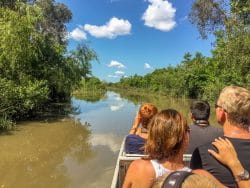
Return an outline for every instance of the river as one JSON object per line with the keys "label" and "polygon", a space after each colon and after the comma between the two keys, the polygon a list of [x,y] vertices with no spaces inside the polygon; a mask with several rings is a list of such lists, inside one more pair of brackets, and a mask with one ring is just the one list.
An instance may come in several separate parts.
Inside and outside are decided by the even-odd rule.
{"label": "river", "polygon": [[[157,105],[159,109],[170,108],[174,108],[178,110],[188,117],[190,100],[184,99],[172,99],[161,96],[151,96],[125,95],[109,91],[104,96],[97,100],[86,100],[79,97],[73,97],[71,103],[77,109],[78,113],[68,117],[25,122],[18,123],[16,130],[0,136],[0,144],[1,148],[0,153],[0,188],[11,188],[71,188],[109,188],[111,184],[112,179],[117,157],[123,137],[127,134],[133,122],[134,116],[141,103],[146,102],[151,102]],[[209,121],[217,125],[213,118]],[[211,117],[215,116],[213,111]]]}

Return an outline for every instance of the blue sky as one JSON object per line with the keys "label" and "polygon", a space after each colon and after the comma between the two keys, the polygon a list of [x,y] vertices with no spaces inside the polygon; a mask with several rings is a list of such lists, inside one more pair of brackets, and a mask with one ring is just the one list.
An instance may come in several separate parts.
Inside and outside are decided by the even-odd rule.
{"label": "blue sky", "polygon": [[73,18],[71,22],[67,24],[69,35],[69,50],[74,49],[78,43],[88,43],[90,47],[96,51],[100,60],[100,64],[96,62],[92,63],[92,74],[103,80],[110,82],[118,82],[121,76],[130,76],[135,74],[144,75],[158,68],[163,68],[169,65],[175,66],[183,60],[183,55],[187,52],[194,54],[198,51],[203,53],[206,56],[210,56],[210,52],[212,48],[212,38],[205,40],[200,39],[197,29],[186,19],[191,7],[192,0],[180,0],[104,0],[57,0],[57,2],[61,2],[67,5],[73,14]]}

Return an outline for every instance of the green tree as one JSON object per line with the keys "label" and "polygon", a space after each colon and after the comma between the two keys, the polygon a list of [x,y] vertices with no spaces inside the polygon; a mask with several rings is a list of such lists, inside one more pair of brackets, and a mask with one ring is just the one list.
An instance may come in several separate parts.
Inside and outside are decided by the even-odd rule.
{"label": "green tree", "polygon": [[98,57],[95,51],[91,49],[85,44],[79,44],[75,50],[71,52],[71,56],[70,57],[74,60],[75,64],[77,64],[80,69],[80,74],[83,78],[87,78],[87,77],[92,75],[91,68],[92,68],[91,63],[92,60],[95,60],[99,62],[98,59]]}
{"label": "green tree", "polygon": [[244,24],[243,25],[247,26],[250,22],[250,4],[249,0],[231,0],[227,1],[223,0],[195,0],[192,6],[192,9],[189,15],[190,20],[198,29],[202,38],[207,38],[207,33],[213,33],[220,30],[224,30],[229,33],[235,26]]}
{"label": "green tree", "polygon": [[46,35],[51,39],[61,44],[65,44],[66,42],[66,37],[67,33],[66,26],[65,24],[69,22],[72,18],[72,14],[70,10],[67,7],[67,6],[62,3],[58,3],[53,0],[41,0],[37,1],[38,0],[34,1],[34,5],[38,6],[41,10],[42,15],[44,19],[37,23],[37,27],[39,31]]}
{"label": "green tree", "polygon": [[[60,12],[60,8],[57,9],[57,4],[52,1],[45,1],[53,3],[48,7],[55,6],[55,10],[44,10],[44,7],[35,3],[24,3],[16,2],[14,8],[9,8],[9,6],[1,6],[0,9],[0,102],[0,122],[5,121],[9,118],[14,119],[20,119],[28,116],[33,112],[42,108],[47,102],[54,102],[69,101],[71,93],[79,84],[83,76],[87,76],[91,71],[90,61],[97,58],[96,53],[91,49],[83,45],[79,47],[76,51],[77,56],[67,55],[66,46],[63,37],[65,34],[65,27],[64,23],[68,20],[69,13],[60,20],[60,14],[55,15],[53,11]],[[47,11],[48,15],[52,11],[52,17],[45,17],[43,13]]]}

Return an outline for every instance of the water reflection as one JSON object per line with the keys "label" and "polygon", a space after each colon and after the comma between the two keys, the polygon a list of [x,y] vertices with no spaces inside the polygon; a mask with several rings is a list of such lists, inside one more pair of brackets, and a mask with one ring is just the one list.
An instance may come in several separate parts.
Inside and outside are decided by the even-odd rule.
{"label": "water reflection", "polygon": [[100,146],[106,146],[111,152],[115,153],[119,151],[120,147],[120,139],[115,136],[116,135],[109,133],[111,134],[94,134],[92,135],[90,140],[91,144],[93,147]]}
{"label": "water reflection", "polygon": [[83,100],[89,102],[97,102],[101,100],[105,99],[106,95],[105,96],[106,92],[105,90],[100,90],[97,92],[96,93],[93,89],[93,91],[87,92],[86,91],[80,94],[79,94],[73,96],[77,99]]}
{"label": "water reflection", "polygon": [[[135,114],[141,104],[145,102],[150,102],[156,104],[159,109],[170,108],[176,109],[188,117],[190,100],[169,98],[165,96],[141,96],[132,94],[108,92],[100,100],[87,100],[74,96],[71,103],[73,107],[78,109],[78,113],[71,116],[80,122],[70,119],[64,119],[51,121],[47,121],[43,123],[37,121],[29,122],[24,122],[18,125],[18,130],[9,135],[4,135],[0,136],[0,143],[1,147],[0,154],[0,186],[26,188],[33,187],[64,188],[82,188],[110,187],[118,153],[122,140],[127,133],[133,122]],[[212,113],[210,120],[213,122],[215,117]]]}

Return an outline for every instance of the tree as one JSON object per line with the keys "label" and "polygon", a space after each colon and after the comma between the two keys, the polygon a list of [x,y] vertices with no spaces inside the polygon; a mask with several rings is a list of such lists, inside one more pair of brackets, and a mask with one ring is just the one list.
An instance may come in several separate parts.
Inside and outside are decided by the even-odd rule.
{"label": "tree", "polygon": [[17,112],[20,117],[44,103],[48,98],[48,86],[46,80],[38,79],[34,78],[30,73],[35,69],[34,64],[39,56],[40,52],[40,47],[38,44],[42,43],[42,38],[41,34],[37,33],[36,29],[34,25],[40,19],[39,14],[39,9],[36,8],[29,5],[19,4],[19,8],[26,12],[25,14],[6,8],[0,8],[0,49],[0,88],[1,88],[0,95],[1,102],[0,109],[7,109],[3,111],[6,117],[17,117]]}
{"label": "tree", "polygon": [[36,5],[41,9],[42,13],[44,19],[38,23],[37,27],[42,33],[47,35],[50,38],[61,44],[65,44],[67,32],[66,31],[66,26],[65,24],[69,22],[72,18],[72,14],[70,10],[63,4],[61,3],[57,3],[53,0],[36,0],[33,5]]}
{"label": "tree", "polygon": [[202,38],[207,38],[207,33],[213,33],[220,30],[224,30],[229,33],[235,26],[240,25],[248,26],[250,22],[250,4],[249,0],[195,0],[192,6],[191,13],[190,11],[189,18],[190,20],[198,29]]}
{"label": "tree", "polygon": [[[212,97],[209,93],[218,93],[217,91],[226,85],[230,85],[231,84],[249,87],[250,69],[250,29],[250,0],[232,0],[228,1],[220,0],[196,0],[193,5],[190,15],[191,22],[196,25],[200,33],[203,38],[207,37],[207,34],[213,32],[216,38],[215,47],[213,51],[212,58],[209,59],[207,69],[210,70],[209,75],[210,75],[206,85],[203,91]],[[212,78],[212,74],[216,79]]]}
{"label": "tree", "polygon": [[5,8],[4,7],[8,8],[15,9],[16,3],[19,2],[24,2],[24,3],[28,2],[32,2],[34,0],[0,0],[0,7],[1,7]]}
{"label": "tree", "polygon": [[190,20],[198,29],[202,38],[207,38],[207,33],[209,33],[213,32],[218,29],[222,29],[224,27],[226,20],[227,22],[228,17],[223,0],[218,1],[216,0],[196,0],[192,5],[192,9],[189,15]]}
{"label": "tree", "polygon": [[[90,61],[97,58],[96,52],[84,45],[80,46],[76,52],[74,57],[66,54],[66,44],[63,40],[65,26],[64,22],[69,19],[69,13],[60,20],[60,11],[63,6],[57,7],[57,4],[53,4],[53,1],[46,0],[52,10],[47,10],[44,4],[45,8],[33,2],[26,3],[16,2],[14,8],[7,6],[0,7],[0,98],[0,121],[8,119],[20,119],[31,115],[31,113],[41,109],[47,102],[61,102],[68,101],[72,92],[80,83],[82,76],[87,76],[91,71]],[[47,11],[47,15],[52,11],[50,16],[45,17],[43,13]],[[46,2],[42,0],[38,3]]]}
{"label": "tree", "polygon": [[71,52],[71,57],[78,66],[80,70],[80,74],[83,78],[87,78],[88,76],[92,75],[91,68],[91,61],[94,60],[98,61],[98,58],[96,52],[88,47],[86,44],[79,44],[75,50]]}

